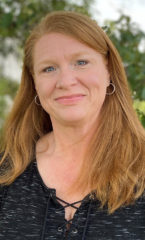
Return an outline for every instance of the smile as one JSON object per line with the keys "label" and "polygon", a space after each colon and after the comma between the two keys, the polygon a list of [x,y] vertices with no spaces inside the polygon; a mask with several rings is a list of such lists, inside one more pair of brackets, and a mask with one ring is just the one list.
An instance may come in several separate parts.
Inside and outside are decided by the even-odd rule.
{"label": "smile", "polygon": [[55,99],[56,101],[62,104],[70,104],[75,103],[81,100],[86,96],[82,94],[74,94],[76,95],[62,96]]}

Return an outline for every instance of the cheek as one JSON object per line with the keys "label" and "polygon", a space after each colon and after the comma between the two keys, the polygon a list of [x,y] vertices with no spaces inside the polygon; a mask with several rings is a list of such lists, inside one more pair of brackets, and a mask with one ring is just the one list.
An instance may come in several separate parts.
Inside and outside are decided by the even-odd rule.
{"label": "cheek", "polygon": [[84,82],[85,85],[89,88],[91,88],[95,90],[95,89],[102,90],[100,89],[105,90],[108,84],[107,83],[107,79],[104,79],[103,76],[95,75],[90,75],[89,77],[85,77]]}
{"label": "cheek", "polygon": [[110,81],[109,80],[108,75],[104,73],[100,74],[99,73],[96,77],[92,78],[92,85],[93,85],[99,89],[103,91],[106,91],[107,86],[108,86]]}
{"label": "cheek", "polygon": [[47,80],[46,79],[42,80],[41,81],[36,79],[36,82],[35,87],[36,85],[36,90],[40,98],[46,97],[51,95],[55,87],[55,84],[54,83]]}
{"label": "cheek", "polygon": [[98,69],[90,69],[92,70],[88,72],[88,73],[84,75],[84,82],[89,88],[89,86],[91,87],[102,88],[106,89],[109,84],[110,80],[109,79],[109,75],[108,71],[101,66],[99,67],[96,68]]}

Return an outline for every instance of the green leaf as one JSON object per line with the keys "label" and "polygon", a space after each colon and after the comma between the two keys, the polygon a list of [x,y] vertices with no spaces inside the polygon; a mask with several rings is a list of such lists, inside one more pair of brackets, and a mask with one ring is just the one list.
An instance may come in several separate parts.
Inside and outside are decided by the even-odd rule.
{"label": "green leaf", "polygon": [[145,100],[145,86],[142,90],[142,95],[141,96],[143,97],[141,98]]}
{"label": "green leaf", "polygon": [[0,24],[2,28],[9,28],[12,22],[13,17],[12,13],[7,13],[2,15],[0,20]]}

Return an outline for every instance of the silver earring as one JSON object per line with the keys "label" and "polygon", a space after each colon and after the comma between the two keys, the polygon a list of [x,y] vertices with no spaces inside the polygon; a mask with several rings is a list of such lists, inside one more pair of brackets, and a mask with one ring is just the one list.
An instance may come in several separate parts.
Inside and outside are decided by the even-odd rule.
{"label": "silver earring", "polygon": [[40,104],[41,106],[40,101],[39,102],[37,101],[38,95],[36,95],[34,99],[36,105],[40,106]]}
{"label": "silver earring", "polygon": [[112,88],[112,92],[106,92],[106,95],[112,95],[115,91],[116,89],[114,84],[112,83],[111,82],[109,86],[113,87]]}

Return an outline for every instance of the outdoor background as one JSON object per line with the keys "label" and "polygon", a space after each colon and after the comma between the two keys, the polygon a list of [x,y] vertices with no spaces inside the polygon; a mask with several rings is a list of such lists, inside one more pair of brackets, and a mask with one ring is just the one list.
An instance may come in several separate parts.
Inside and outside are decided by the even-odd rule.
{"label": "outdoor background", "polygon": [[98,23],[108,34],[117,48],[122,58],[126,71],[134,103],[134,107],[136,110],[140,120],[145,128],[145,22],[145,1],[143,0],[0,0],[0,133],[5,119],[12,106],[20,81],[23,55],[23,48],[25,40],[33,27],[40,19],[42,17],[49,12],[56,10],[66,10],[77,11],[88,15],[95,19]]}

